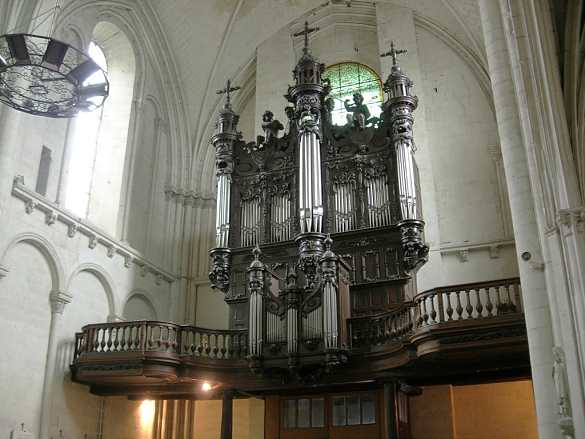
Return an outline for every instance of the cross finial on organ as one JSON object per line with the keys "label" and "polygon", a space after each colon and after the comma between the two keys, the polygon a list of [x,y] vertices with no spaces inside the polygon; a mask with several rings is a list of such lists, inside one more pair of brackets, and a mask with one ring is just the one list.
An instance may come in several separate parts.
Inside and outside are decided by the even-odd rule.
{"label": "cross finial on organ", "polygon": [[294,37],[304,35],[304,45],[303,52],[307,54],[308,50],[309,34],[313,32],[317,31],[320,29],[318,27],[314,28],[309,28],[309,26],[308,21],[305,21],[304,30],[300,32],[293,34]]}
{"label": "cross finial on organ", "polygon": [[400,50],[395,49],[395,46],[393,41],[392,40],[390,48],[391,47],[390,51],[387,52],[380,55],[382,57],[391,56],[392,58],[393,66],[397,66],[397,56],[402,54],[406,54],[408,50],[404,49],[398,49]]}
{"label": "cross finial on organ", "polygon": [[232,87],[231,81],[232,80],[228,79],[225,88],[217,91],[217,94],[226,94],[226,107],[230,106],[231,98],[230,93],[241,89],[242,88],[238,86],[236,87]]}

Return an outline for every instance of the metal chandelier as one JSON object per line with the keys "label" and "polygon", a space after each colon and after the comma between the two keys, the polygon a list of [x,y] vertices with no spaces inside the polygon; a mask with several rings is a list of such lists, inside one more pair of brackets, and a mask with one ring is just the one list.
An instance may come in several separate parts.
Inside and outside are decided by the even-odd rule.
{"label": "metal chandelier", "polygon": [[56,118],[70,118],[83,111],[92,111],[102,106],[109,95],[109,84],[105,71],[86,54],[68,44],[52,38],[55,19],[60,8],[58,0],[54,9],[53,23],[49,36],[42,36],[24,33],[11,33],[0,36],[0,101],[16,110],[35,115]]}

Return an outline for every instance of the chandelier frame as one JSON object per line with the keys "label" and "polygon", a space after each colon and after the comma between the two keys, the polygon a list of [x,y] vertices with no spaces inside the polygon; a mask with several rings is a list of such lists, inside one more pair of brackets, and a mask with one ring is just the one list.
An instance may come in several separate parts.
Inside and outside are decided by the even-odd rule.
{"label": "chandelier frame", "polygon": [[25,113],[54,118],[71,118],[82,112],[93,111],[103,106],[109,94],[110,85],[105,71],[84,52],[66,43],[50,37],[24,33],[13,33],[0,36],[0,102]]}

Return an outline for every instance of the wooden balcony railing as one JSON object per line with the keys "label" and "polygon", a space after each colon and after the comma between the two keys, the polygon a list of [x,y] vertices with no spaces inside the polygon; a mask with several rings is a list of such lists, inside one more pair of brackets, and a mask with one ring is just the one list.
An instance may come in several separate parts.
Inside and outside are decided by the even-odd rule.
{"label": "wooden balcony railing", "polygon": [[184,325],[154,321],[134,321],[87,325],[76,336],[74,362],[84,355],[105,354],[139,354],[145,356],[161,356],[169,359],[184,360],[195,360],[202,359],[222,361],[233,360],[242,360],[246,358],[248,342],[246,330],[214,330]]}
{"label": "wooden balcony railing", "polygon": [[470,330],[474,322],[514,317],[523,319],[520,282],[518,278],[487,282],[464,284],[434,289],[420,293],[410,302],[397,309],[379,315],[355,318],[348,320],[352,348],[360,349],[399,342],[428,330],[445,326],[454,327],[468,326]]}
{"label": "wooden balcony railing", "polygon": [[[496,281],[459,285],[422,292],[396,309],[382,314],[347,319],[349,339],[347,348],[354,361],[350,363],[354,374],[372,374],[403,366],[415,360],[431,359],[434,366],[440,360],[458,367],[477,360],[481,366],[474,363],[473,370],[487,364],[505,353],[509,366],[527,361],[524,319],[519,278]],[[248,330],[216,330],[156,321],[133,321],[86,325],[76,336],[74,361],[72,366],[76,381],[95,385],[105,385],[109,391],[123,381],[146,384],[157,382],[177,382],[205,377],[235,385],[262,385],[264,378],[247,372],[248,360]],[[461,362],[461,355],[473,351],[473,358]]]}

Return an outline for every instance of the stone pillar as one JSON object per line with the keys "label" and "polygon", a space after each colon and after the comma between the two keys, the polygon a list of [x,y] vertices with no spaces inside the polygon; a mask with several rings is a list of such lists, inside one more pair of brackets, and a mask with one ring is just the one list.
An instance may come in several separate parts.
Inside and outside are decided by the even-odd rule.
{"label": "stone pillar", "polygon": [[66,304],[71,302],[72,296],[65,292],[55,290],[50,293],[51,317],[48,339],[48,345],[46,358],[43,388],[41,412],[39,424],[40,439],[49,439],[49,431],[51,415],[52,398],[54,391],[57,342],[57,336],[59,333],[62,315]]}
{"label": "stone pillar", "polygon": [[515,93],[511,63],[506,44],[506,37],[498,2],[491,0],[479,0],[480,10],[499,133],[510,203],[522,288],[536,408],[538,421],[538,428],[540,439],[560,438],[560,432],[556,423],[557,413],[554,384],[552,377],[553,359],[552,355],[553,335],[550,310],[545,281],[542,250],[538,234],[538,229],[533,192],[531,187],[527,157],[523,142],[520,118]]}

